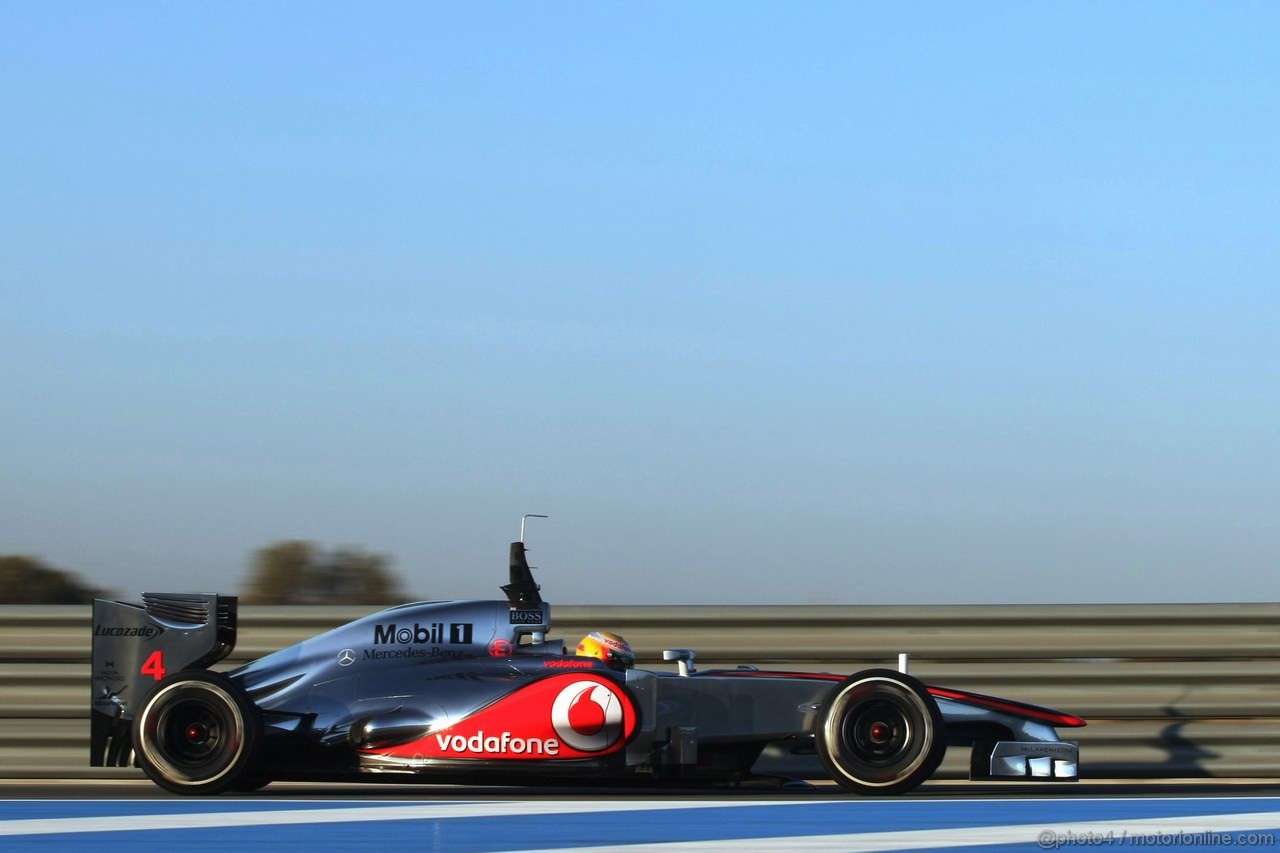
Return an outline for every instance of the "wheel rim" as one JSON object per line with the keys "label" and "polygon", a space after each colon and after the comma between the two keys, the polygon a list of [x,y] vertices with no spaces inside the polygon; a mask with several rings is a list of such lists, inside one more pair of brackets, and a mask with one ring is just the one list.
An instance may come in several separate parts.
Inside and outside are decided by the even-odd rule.
{"label": "wheel rim", "polygon": [[841,744],[848,753],[860,761],[873,766],[886,766],[898,759],[911,744],[912,724],[900,705],[877,698],[855,707],[845,716],[840,732]]}
{"label": "wheel rim", "polygon": [[221,754],[226,751],[231,729],[234,723],[226,709],[199,699],[190,699],[175,703],[161,714],[157,722],[158,734],[163,750],[173,763],[191,771],[197,771],[216,763]]}

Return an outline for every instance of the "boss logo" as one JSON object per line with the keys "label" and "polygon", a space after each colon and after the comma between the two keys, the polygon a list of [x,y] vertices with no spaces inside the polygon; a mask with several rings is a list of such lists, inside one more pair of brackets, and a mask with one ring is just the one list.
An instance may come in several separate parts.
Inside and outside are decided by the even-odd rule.
{"label": "boss logo", "polygon": [[541,625],[543,622],[543,615],[541,610],[514,609],[509,611],[509,624],[518,625]]}

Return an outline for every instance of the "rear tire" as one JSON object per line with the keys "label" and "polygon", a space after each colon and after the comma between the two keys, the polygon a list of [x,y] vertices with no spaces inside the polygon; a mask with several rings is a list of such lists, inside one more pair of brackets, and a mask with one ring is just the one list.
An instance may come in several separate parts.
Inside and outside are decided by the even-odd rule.
{"label": "rear tire", "polygon": [[835,781],[847,789],[865,795],[899,794],[915,788],[936,771],[946,749],[942,717],[933,698],[922,683],[911,677],[891,670],[875,669],[856,673],[837,686],[828,697],[816,726],[816,744],[819,755]]}
{"label": "rear tire", "polygon": [[215,794],[256,780],[254,769],[261,738],[261,722],[258,710],[237,685],[223,675],[201,670],[177,672],[160,682],[135,718],[132,733],[138,764],[157,785],[178,795]]}

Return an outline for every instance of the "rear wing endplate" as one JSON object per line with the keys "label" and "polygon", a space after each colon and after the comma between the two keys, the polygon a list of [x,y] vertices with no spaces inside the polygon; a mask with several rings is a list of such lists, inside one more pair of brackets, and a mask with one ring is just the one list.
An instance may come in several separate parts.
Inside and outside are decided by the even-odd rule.
{"label": "rear wing endplate", "polygon": [[90,766],[127,766],[130,762],[129,722],[156,684],[168,674],[182,670],[207,668],[227,656],[235,647],[237,619],[237,597],[212,594],[144,593],[142,605],[96,598],[93,605]]}

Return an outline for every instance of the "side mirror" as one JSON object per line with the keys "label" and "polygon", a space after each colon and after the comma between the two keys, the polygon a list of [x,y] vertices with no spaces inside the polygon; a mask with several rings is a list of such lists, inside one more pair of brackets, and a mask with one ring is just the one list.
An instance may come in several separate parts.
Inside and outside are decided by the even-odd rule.
{"label": "side mirror", "polygon": [[663,661],[677,661],[679,670],[679,675],[684,677],[688,676],[696,671],[694,664],[696,658],[696,654],[693,650],[687,649],[671,649],[663,651]]}

